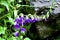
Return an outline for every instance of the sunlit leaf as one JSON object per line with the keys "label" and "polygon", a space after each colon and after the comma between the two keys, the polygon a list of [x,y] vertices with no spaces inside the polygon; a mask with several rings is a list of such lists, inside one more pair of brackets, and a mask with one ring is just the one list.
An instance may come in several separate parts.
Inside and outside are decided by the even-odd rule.
{"label": "sunlit leaf", "polygon": [[24,38],[22,37],[24,36],[20,36],[20,39]]}
{"label": "sunlit leaf", "polygon": [[27,37],[23,40],[30,40],[32,40]]}
{"label": "sunlit leaf", "polygon": [[14,0],[10,0],[10,2],[14,2]]}
{"label": "sunlit leaf", "polygon": [[16,39],[21,40],[23,39],[23,36],[21,35]]}
{"label": "sunlit leaf", "polygon": [[10,23],[13,24],[14,24],[14,22],[13,18],[9,17],[8,18]]}
{"label": "sunlit leaf", "polygon": [[19,2],[23,2],[20,0],[19,0]]}
{"label": "sunlit leaf", "polygon": [[46,16],[48,19],[49,15],[49,12],[47,12]]}
{"label": "sunlit leaf", "polygon": [[18,8],[22,6],[19,4],[16,5],[17,9]]}
{"label": "sunlit leaf", "polygon": [[0,40],[6,40],[4,39],[0,37]]}
{"label": "sunlit leaf", "polygon": [[17,17],[17,14],[18,10],[14,10],[14,17]]}
{"label": "sunlit leaf", "polygon": [[6,40],[17,40],[16,37],[12,37],[14,36],[10,37]]}
{"label": "sunlit leaf", "polygon": [[9,12],[9,3],[6,1],[0,1],[0,5],[4,5],[7,9]]}
{"label": "sunlit leaf", "polygon": [[45,19],[46,17],[47,16],[43,15],[42,18]]}
{"label": "sunlit leaf", "polygon": [[4,27],[0,26],[0,34],[5,34],[6,27]]}

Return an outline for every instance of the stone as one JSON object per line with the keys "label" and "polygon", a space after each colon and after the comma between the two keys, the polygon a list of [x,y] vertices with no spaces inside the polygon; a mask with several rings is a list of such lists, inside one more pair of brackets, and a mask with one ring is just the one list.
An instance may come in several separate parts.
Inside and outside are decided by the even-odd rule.
{"label": "stone", "polygon": [[[35,8],[36,14],[39,9],[40,8],[44,7],[49,8],[50,8],[50,7],[52,4],[52,0],[38,0],[34,1],[31,1],[31,5]],[[60,6],[60,0],[54,0],[54,9],[56,10],[51,11],[55,14],[56,14],[60,13],[60,8],[59,10]],[[48,1],[50,2],[47,2]],[[37,8],[37,9],[36,10],[36,8]],[[57,12],[56,13],[56,11],[57,11]]]}
{"label": "stone", "polygon": [[[47,22],[47,25],[49,24],[49,26],[47,26],[45,24],[43,25],[41,23],[38,22],[38,23],[36,23],[36,27],[37,29],[41,38],[46,38],[53,34],[53,33],[57,32],[58,30],[60,30],[59,26],[56,27],[56,29],[54,25],[55,22],[57,25],[60,25],[60,18],[58,18],[58,17],[54,18],[56,16],[60,13],[60,0],[54,0],[54,8],[53,8],[54,10],[52,10],[52,12],[55,15],[51,16],[51,19],[49,19],[49,22]],[[32,5],[34,8],[35,9],[36,13],[39,13],[40,14],[40,13],[45,13],[42,11],[42,12],[39,11],[44,7],[46,7],[46,8],[50,8],[51,5],[52,5],[52,0],[36,0],[36,1],[31,1],[31,4],[30,5]],[[51,28],[54,27],[54,28]],[[39,9],[39,8],[41,8]],[[58,20],[59,19],[59,21]],[[52,20],[54,20],[52,21]],[[53,21],[55,21],[53,22]],[[53,25],[51,26],[51,25]],[[33,5],[32,5],[33,4]],[[60,17],[60,16],[59,16]],[[58,18],[58,19],[57,19]],[[48,21],[48,20],[47,20]],[[56,21],[55,20],[56,20]],[[50,26],[50,27],[49,27]],[[58,27],[58,28],[57,27]]]}

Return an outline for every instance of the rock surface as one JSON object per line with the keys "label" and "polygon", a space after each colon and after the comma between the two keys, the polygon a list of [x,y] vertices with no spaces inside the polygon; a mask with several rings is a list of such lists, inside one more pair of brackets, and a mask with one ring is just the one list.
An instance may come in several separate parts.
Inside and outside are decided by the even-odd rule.
{"label": "rock surface", "polygon": [[[60,31],[60,28],[57,26],[60,25],[60,18],[58,18],[58,16],[56,17],[55,16],[51,16],[51,19],[48,20],[49,22],[47,22],[47,25],[48,25],[48,23],[49,23],[50,27],[47,26],[45,24],[43,25],[40,22],[37,23],[36,25],[36,27],[39,32],[41,38],[45,38],[58,31],[58,28],[59,28]],[[43,7],[50,8],[51,5],[52,5],[52,0],[32,0],[30,1],[30,5],[35,8],[35,11],[41,10]],[[57,14],[60,13],[60,0],[54,0],[54,9],[52,13],[56,15]],[[58,19],[59,19],[59,22],[58,22]],[[58,25],[55,25],[55,24],[58,24]],[[54,27],[53,29],[52,27]],[[41,9],[38,9],[41,8]],[[54,20],[52,21],[52,20]],[[57,20],[55,21],[55,20]],[[53,18],[54,17],[54,18]],[[58,18],[58,19],[57,18]],[[38,23],[39,23],[39,24]],[[52,25],[52,26],[51,26]],[[58,27],[58,28],[57,27]]]}
{"label": "rock surface", "polygon": [[[50,7],[52,4],[52,0],[31,0],[30,3],[31,6],[35,8],[35,11],[39,10],[39,8],[45,7],[50,8]],[[54,0],[54,9],[56,9],[52,12],[55,14],[60,13],[60,0]]]}

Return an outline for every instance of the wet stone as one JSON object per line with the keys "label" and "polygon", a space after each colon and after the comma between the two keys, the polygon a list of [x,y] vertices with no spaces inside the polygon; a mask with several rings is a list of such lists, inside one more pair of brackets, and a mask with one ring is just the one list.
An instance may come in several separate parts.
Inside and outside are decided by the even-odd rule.
{"label": "wet stone", "polygon": [[[52,0],[37,0],[35,1],[31,1],[31,2],[30,6],[31,4],[33,8],[34,6],[35,10],[37,8],[36,12],[37,11],[40,10],[38,9],[44,7],[49,8],[50,8],[50,7],[52,4]],[[60,0],[54,0],[54,7],[55,11],[54,9],[54,14],[56,14],[60,13],[59,11],[60,11],[59,7],[60,9]],[[49,1],[49,2],[48,3],[48,1]],[[56,13],[56,11],[57,11],[57,12]]]}

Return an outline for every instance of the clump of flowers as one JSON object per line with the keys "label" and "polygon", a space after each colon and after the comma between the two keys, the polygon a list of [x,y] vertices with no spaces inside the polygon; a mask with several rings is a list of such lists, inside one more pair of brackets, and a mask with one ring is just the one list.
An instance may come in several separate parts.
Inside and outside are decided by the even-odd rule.
{"label": "clump of flowers", "polygon": [[[34,22],[42,20],[41,17],[29,14],[30,15],[25,15],[21,13],[21,15],[17,17],[14,21],[15,23],[14,24],[14,28],[16,28],[16,30],[20,30],[21,33],[25,33],[26,30],[23,26],[27,23],[34,23]],[[14,35],[17,36],[18,36],[19,32],[15,32]]]}

